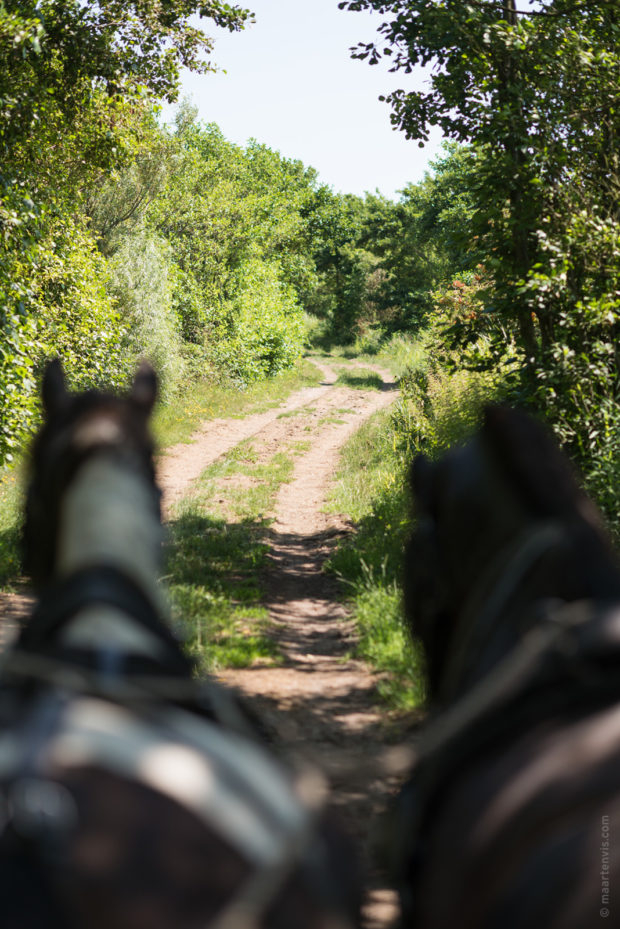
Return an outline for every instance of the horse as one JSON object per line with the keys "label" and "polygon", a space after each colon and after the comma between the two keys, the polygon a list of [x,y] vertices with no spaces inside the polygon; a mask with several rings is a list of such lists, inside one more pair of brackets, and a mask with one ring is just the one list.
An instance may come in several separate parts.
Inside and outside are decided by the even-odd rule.
{"label": "horse", "polygon": [[358,924],[359,892],[350,847],[325,814],[325,786],[314,770],[294,770],[274,755],[235,701],[215,682],[198,682],[194,666],[169,627],[164,593],[158,581],[162,543],[159,491],[156,487],[149,419],[157,395],[157,377],[146,363],[139,368],[127,397],[101,391],[69,392],[59,360],[47,365],[42,384],[44,422],[33,444],[24,524],[24,560],[39,598],[35,609],[0,667],[0,918],[4,929],[331,929],[353,929]]}
{"label": "horse", "polygon": [[402,926],[408,929],[590,929],[598,923],[620,925],[613,888],[620,887],[620,624],[620,570],[603,520],[548,430],[524,412],[492,406],[475,438],[435,462],[421,456],[414,461],[411,478],[417,522],[404,558],[405,614],[410,633],[422,644],[426,662],[430,714],[415,745],[413,767],[397,801],[390,828],[390,855],[402,906]]}

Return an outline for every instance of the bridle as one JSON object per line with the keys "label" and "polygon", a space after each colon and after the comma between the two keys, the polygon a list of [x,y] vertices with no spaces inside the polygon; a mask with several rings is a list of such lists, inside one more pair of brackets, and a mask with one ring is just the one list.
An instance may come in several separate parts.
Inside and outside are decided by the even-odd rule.
{"label": "bridle", "polygon": [[161,673],[161,663],[148,656],[127,654],[107,645],[95,649],[83,649],[57,644],[59,635],[83,609],[97,604],[115,608],[159,639],[166,648],[166,674],[173,676],[191,676],[194,666],[181,650],[177,641],[159,615],[151,600],[131,576],[115,565],[99,564],[83,568],[55,581],[45,589],[28,622],[19,634],[14,653],[26,652],[52,656],[60,651],[65,661],[119,678],[137,673]]}
{"label": "bridle", "polygon": [[[44,425],[33,447],[34,465],[26,500],[26,516],[23,539],[25,568],[39,585],[48,583],[54,573],[54,557],[60,518],[60,509],[67,490],[84,464],[98,456],[105,455],[140,475],[151,490],[153,512],[157,519],[161,519],[161,492],[156,484],[151,442],[145,438],[143,448],[129,442],[129,436],[119,435],[114,442],[96,442],[79,447],[74,438],[80,422],[86,422],[95,401],[93,395],[78,396],[73,402],[77,408],[57,415]],[[113,404],[119,402],[114,398],[104,397],[105,401]]]}
{"label": "bridle", "polygon": [[511,600],[525,584],[529,574],[546,555],[560,544],[568,536],[565,527],[557,521],[546,520],[538,522],[526,529],[511,543],[494,557],[475,585],[462,610],[450,642],[449,656],[441,677],[442,697],[448,703],[467,688],[468,680],[472,674],[471,657],[482,653],[485,646],[492,637],[502,631],[503,625],[500,621],[502,617],[508,615]]}

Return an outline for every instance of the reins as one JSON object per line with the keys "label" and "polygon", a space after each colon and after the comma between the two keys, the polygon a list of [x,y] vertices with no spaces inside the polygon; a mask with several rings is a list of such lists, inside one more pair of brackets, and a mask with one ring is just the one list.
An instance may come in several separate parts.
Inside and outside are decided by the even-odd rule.
{"label": "reins", "polygon": [[500,625],[498,619],[506,612],[512,598],[541,558],[560,542],[567,532],[557,521],[546,521],[522,532],[507,550],[502,549],[492,561],[476,585],[458,622],[442,678],[442,692],[448,701],[461,686],[468,671],[467,662],[471,655],[481,654],[483,647]]}

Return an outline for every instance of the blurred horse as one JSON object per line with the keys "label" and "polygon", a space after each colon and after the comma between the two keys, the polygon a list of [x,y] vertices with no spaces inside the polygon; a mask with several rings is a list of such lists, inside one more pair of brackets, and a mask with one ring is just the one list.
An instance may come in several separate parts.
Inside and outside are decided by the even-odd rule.
{"label": "blurred horse", "polygon": [[597,510],[579,486],[568,463],[541,425],[523,414],[501,408],[488,409],[483,429],[471,442],[433,463],[421,457],[414,464],[412,479],[418,523],[406,555],[406,616],[426,655],[431,714],[420,735],[413,771],[399,798],[391,828],[391,851],[402,901],[403,926],[424,929],[591,929],[600,922],[620,926],[620,904],[615,902],[620,875],[620,572]]}
{"label": "blurred horse", "polygon": [[126,399],[95,391],[68,393],[59,361],[49,364],[43,379],[44,423],[34,443],[24,531],[26,564],[39,593],[39,602],[13,649],[3,657],[0,682],[0,922],[4,929],[290,929],[346,929],[357,924],[358,896],[350,846],[326,823],[322,781],[312,772],[293,773],[274,758],[257,739],[236,703],[216,684],[197,684],[193,667],[165,622],[166,607],[158,579],[162,532],[148,421],[156,396],[156,378],[149,366],[141,366]]}

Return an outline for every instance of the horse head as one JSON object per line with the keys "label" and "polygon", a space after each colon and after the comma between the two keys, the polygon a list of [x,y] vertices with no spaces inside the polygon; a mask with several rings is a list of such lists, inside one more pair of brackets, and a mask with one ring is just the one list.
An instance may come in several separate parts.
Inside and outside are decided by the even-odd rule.
{"label": "horse head", "polygon": [[407,551],[405,580],[406,612],[412,633],[421,640],[426,652],[431,695],[443,702],[461,691],[492,666],[524,632],[528,621],[528,604],[551,598],[569,602],[593,596],[613,598],[620,593],[617,566],[599,513],[581,487],[569,463],[545,428],[530,416],[504,407],[489,407],[481,430],[468,444],[452,450],[436,462],[419,455],[412,468],[412,485],[418,523]]}
{"label": "horse head", "polygon": [[[610,850],[610,824],[619,822],[620,718],[620,571],[598,511],[585,494],[570,465],[546,430],[527,415],[502,408],[489,408],[480,432],[468,443],[437,461],[416,460],[411,478],[419,519],[406,555],[406,612],[412,633],[421,639],[427,655],[432,712],[417,737],[413,770],[400,795],[390,827],[395,879],[400,891],[404,926],[429,929],[458,925],[471,929],[517,926],[590,929],[620,865]],[[601,835],[605,870],[601,876]]]}
{"label": "horse head", "polygon": [[65,490],[83,463],[98,454],[123,458],[139,471],[152,486],[155,510],[159,517],[159,492],[156,488],[153,461],[153,444],[148,423],[157,395],[157,378],[150,365],[144,361],[139,367],[128,396],[121,397],[109,392],[90,390],[79,394],[68,391],[60,359],[54,359],[45,369],[42,384],[44,422],[32,446],[23,540],[25,569],[39,590],[49,582],[55,573],[61,515],[60,511]]}

